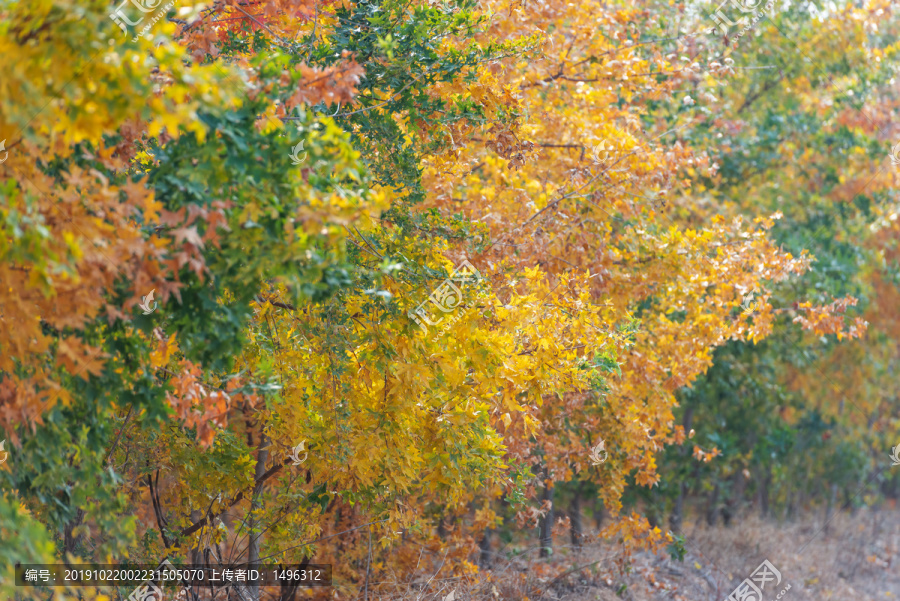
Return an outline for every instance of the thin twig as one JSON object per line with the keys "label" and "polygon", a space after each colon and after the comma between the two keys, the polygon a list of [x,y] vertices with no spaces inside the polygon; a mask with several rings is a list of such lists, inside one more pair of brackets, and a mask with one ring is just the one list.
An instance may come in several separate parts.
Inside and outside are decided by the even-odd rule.
{"label": "thin twig", "polygon": [[546,592],[551,586],[565,577],[575,572],[588,568],[592,567],[604,561],[606,558],[581,566],[576,567],[571,569],[556,577],[543,587],[540,597],[538,597],[538,600],[542,598]]}
{"label": "thin twig", "polygon": [[127,414],[125,418],[122,426],[117,436],[109,450],[105,459],[104,463],[108,468],[112,457],[112,455],[120,440],[127,426],[133,411],[134,405],[131,405]]}
{"label": "thin twig", "polygon": [[241,12],[264,29],[269,33],[280,43],[287,48],[291,47],[288,43],[281,39],[281,37],[274,33],[268,26],[256,19],[256,17],[247,12],[243,9],[237,4],[232,4],[232,6]]}
{"label": "thin twig", "polygon": [[277,307],[287,309],[292,311],[296,311],[297,309],[294,305],[286,303],[274,301],[264,298],[260,295],[256,295],[254,299],[258,301],[256,302],[264,303],[268,302],[270,304]]}
{"label": "thin twig", "polygon": [[371,524],[368,529],[368,550],[367,563],[365,585],[365,601],[368,601],[368,593],[370,573],[371,562],[372,552],[372,543]]}
{"label": "thin twig", "polygon": [[276,553],[259,559],[260,563],[264,560],[272,558],[282,554],[290,550],[306,546],[342,535],[362,528],[368,526],[381,523],[388,521],[389,517],[384,519],[371,522],[331,535],[323,537],[310,541],[288,547]]}

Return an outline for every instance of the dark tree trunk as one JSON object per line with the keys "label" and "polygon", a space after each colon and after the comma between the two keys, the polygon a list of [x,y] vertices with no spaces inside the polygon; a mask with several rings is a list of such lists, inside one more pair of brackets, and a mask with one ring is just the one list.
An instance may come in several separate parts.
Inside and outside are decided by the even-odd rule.
{"label": "dark tree trunk", "polygon": [[[253,532],[260,527],[253,516],[253,512],[259,508],[259,490],[253,489],[248,519],[249,542],[248,547],[248,566],[258,569],[260,547],[259,534]],[[266,464],[269,452],[269,438],[263,433],[260,438],[255,469],[255,479],[260,480],[266,471]],[[247,586],[250,601],[259,601],[259,588],[257,584],[252,583]]]}
{"label": "dark tree trunk", "polygon": [[491,556],[492,552],[491,545],[491,541],[493,530],[491,529],[486,529],[480,542],[479,546],[480,550],[479,565],[483,568],[489,568],[491,564]]}
{"label": "dark tree trunk", "polygon": [[713,490],[709,493],[706,517],[707,524],[711,527],[715,526],[716,524],[718,513],[718,503],[720,488],[719,483],[716,483]]}
{"label": "dark tree trunk", "polygon": [[494,530],[491,528],[486,528],[479,544],[480,553],[479,556],[479,566],[483,568],[490,568],[492,561],[492,539]]}
{"label": "dark tree trunk", "polygon": [[857,506],[853,502],[853,498],[851,495],[849,490],[843,489],[843,495],[845,500],[843,506],[849,509],[851,516],[855,516],[857,512]]}
{"label": "dark tree trunk", "polygon": [[605,519],[605,507],[601,501],[595,495],[594,502],[594,516],[595,527],[598,533],[602,530]]}
{"label": "dark tree trunk", "polygon": [[581,493],[580,488],[576,487],[569,511],[571,544],[577,548],[581,548],[584,536],[581,509]]}
{"label": "dark tree trunk", "polygon": [[64,545],[66,553],[75,553],[76,546],[81,541],[81,536],[73,536],[73,530],[81,524],[86,512],[79,508],[76,512],[76,515],[73,520],[66,523],[64,527]]}
{"label": "dark tree trunk", "polygon": [[683,520],[683,515],[684,499],[686,492],[686,483],[682,481],[678,486],[678,493],[675,500],[672,513],[669,520],[670,526],[670,530],[675,533],[680,534],[682,530]]}
{"label": "dark tree trunk", "polygon": [[758,503],[761,518],[767,518],[769,514],[769,485],[771,478],[771,474],[768,468],[764,468],[765,472],[762,478],[758,478],[759,485],[758,490]]}
{"label": "dark tree trunk", "polygon": [[731,494],[728,501],[722,511],[724,526],[729,527],[733,518],[739,514],[746,486],[746,480],[742,470],[738,470],[735,474]]}
{"label": "dark tree trunk", "polygon": [[786,484],[786,500],[784,510],[782,514],[782,522],[786,521],[792,513],[796,494],[793,488],[791,480],[789,479]]}
{"label": "dark tree trunk", "polygon": [[[670,520],[670,529],[676,533],[681,533],[683,522],[684,499],[687,491],[687,482],[683,479],[679,479],[678,490]],[[689,433],[692,427],[694,408],[690,406],[685,408],[682,425],[685,432]],[[689,450],[685,447],[680,450],[681,455],[686,457]]]}
{"label": "dark tree trunk", "polygon": [[[195,546],[190,549],[190,555],[189,564],[198,565],[202,563],[201,559],[202,555],[201,550],[199,546]],[[193,510],[190,515],[191,523],[196,523],[205,516],[201,510]]]}
{"label": "dark tree trunk", "polygon": [[438,518],[438,522],[436,532],[438,539],[442,541],[446,539],[447,535],[447,530],[445,524],[445,517],[442,513]]}
{"label": "dark tree trunk", "polygon": [[825,508],[824,525],[824,536],[827,537],[830,533],[830,527],[832,510],[837,496],[837,484],[832,484],[830,488],[829,494],[827,494],[827,499]]}
{"label": "dark tree trunk", "polygon": [[648,522],[653,529],[659,526],[660,518],[657,489],[655,487],[649,491],[646,511],[646,515]]}
{"label": "dark tree trunk", "polygon": [[549,557],[552,552],[552,528],[554,519],[553,500],[553,489],[552,484],[549,480],[549,474],[545,472],[544,491],[542,497],[542,501],[549,501],[550,505],[546,515],[540,521],[540,557],[544,558]]}

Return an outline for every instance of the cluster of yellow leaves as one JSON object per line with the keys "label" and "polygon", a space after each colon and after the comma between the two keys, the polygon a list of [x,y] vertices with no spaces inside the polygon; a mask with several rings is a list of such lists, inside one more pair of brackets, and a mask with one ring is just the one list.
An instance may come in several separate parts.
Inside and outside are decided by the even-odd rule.
{"label": "cluster of yellow leaves", "polygon": [[602,537],[617,537],[621,540],[626,557],[630,553],[638,549],[648,549],[654,552],[659,552],[674,540],[669,532],[664,534],[659,528],[650,525],[646,518],[635,513],[624,515],[618,520],[606,527],[601,534]]}
{"label": "cluster of yellow leaves", "polygon": [[[539,271],[527,269],[523,281],[497,281],[510,295],[502,300],[484,289],[465,299],[472,310],[437,337],[434,331],[422,332],[407,318],[388,320],[374,310],[368,297],[344,298],[341,310],[353,319],[336,331],[317,315],[321,311],[332,313],[337,307],[311,308],[298,315],[260,307],[260,324],[270,321],[278,341],[274,355],[259,349],[260,356],[275,360],[283,377],[283,402],[274,414],[270,434],[287,449],[301,439],[315,441],[309,466],[316,478],[329,477],[335,488],[352,490],[381,485],[392,491],[410,492],[414,482],[420,494],[437,495],[451,504],[469,495],[473,471],[494,479],[503,447],[491,427],[493,419],[505,424],[506,430],[520,430],[523,437],[537,425],[534,416],[548,391],[583,386],[583,373],[574,369],[588,343],[603,346],[602,313],[584,310],[588,301],[585,278],[567,278],[553,291]],[[411,311],[429,292],[410,290],[400,281],[387,281],[387,288]],[[345,348],[338,353],[327,343],[339,334]],[[470,449],[480,449],[481,460],[473,457]],[[530,291],[525,295],[515,291],[519,286]]]}
{"label": "cluster of yellow leaves", "polygon": [[[495,418],[494,427],[503,435],[508,457],[544,466],[556,481],[593,474],[600,484],[605,504],[616,511],[627,474],[635,470],[638,484],[652,485],[658,479],[654,454],[674,441],[674,392],[709,369],[714,348],[730,339],[760,340],[770,332],[773,315],[767,303],[758,303],[751,317],[737,312],[747,291],[806,271],[811,259],[793,256],[778,249],[765,233],[779,215],[748,225],[741,220],[709,219],[701,223],[680,218],[700,192],[693,179],[716,171],[705,154],[696,152],[676,136],[679,126],[644,130],[644,102],[669,98],[681,84],[701,78],[696,65],[683,65],[657,50],[638,46],[629,33],[639,13],[569,5],[550,12],[528,11],[512,2],[490,2],[485,9],[499,16],[489,34],[506,40],[544,31],[542,56],[528,63],[511,61],[489,68],[495,91],[510,95],[510,105],[525,117],[509,140],[478,142],[477,132],[453,130],[453,153],[424,160],[429,205],[448,212],[463,210],[468,217],[489,227],[491,246],[473,261],[491,271],[510,266],[523,274],[539,265],[541,278],[523,280],[522,295],[533,289],[564,289],[572,273],[581,275],[589,293],[578,298],[577,316],[603,315],[581,356],[586,359],[604,348],[620,364],[621,374],[608,374],[602,409],[564,354],[554,355],[554,386],[542,386],[533,392],[537,423]],[[610,456],[601,469],[590,466],[587,455],[599,439],[604,439]],[[498,338],[524,327],[518,314],[491,333]],[[633,322],[635,309],[646,302],[633,335],[617,335],[617,329]],[[565,420],[592,436],[576,436],[559,425]],[[509,152],[517,144],[527,144],[533,153]]]}

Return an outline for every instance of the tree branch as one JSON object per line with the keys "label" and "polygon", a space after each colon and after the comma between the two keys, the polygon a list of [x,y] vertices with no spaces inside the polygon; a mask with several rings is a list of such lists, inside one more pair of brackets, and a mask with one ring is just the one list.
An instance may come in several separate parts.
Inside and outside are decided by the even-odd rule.
{"label": "tree branch", "polygon": [[271,299],[266,299],[259,295],[254,298],[259,302],[263,303],[267,302],[272,305],[281,308],[287,309],[292,311],[296,311],[298,309],[293,305],[289,304],[270,300]]}
{"label": "tree branch", "polygon": [[157,523],[165,548],[168,549],[171,545],[165,533],[165,526],[166,520],[162,514],[162,510],[157,493],[158,489],[159,471],[157,469],[156,486],[151,475],[147,473],[147,483],[150,493],[155,516]]}
{"label": "tree branch", "polygon": [[133,411],[134,406],[131,405],[120,430],[108,452],[105,461],[104,459],[104,464],[108,467],[112,457],[112,455],[126,429],[128,423]]}
{"label": "tree branch", "polygon": [[[214,514],[209,513],[203,518],[197,522],[181,531],[181,536],[188,536],[196,532],[208,523],[227,512],[231,508],[245,498],[244,490],[236,495],[222,511]],[[285,463],[278,463],[268,470],[259,478],[255,482],[250,492],[254,493],[258,492],[264,482],[277,473],[284,467]]]}

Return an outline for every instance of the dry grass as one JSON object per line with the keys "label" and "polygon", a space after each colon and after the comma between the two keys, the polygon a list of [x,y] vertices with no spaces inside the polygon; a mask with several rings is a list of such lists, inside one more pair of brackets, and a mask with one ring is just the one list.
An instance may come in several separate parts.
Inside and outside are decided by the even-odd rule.
{"label": "dry grass", "polygon": [[[774,600],[780,591],[790,585],[782,601],[843,600],[851,601],[900,600],[900,563],[897,559],[900,518],[896,513],[861,511],[854,516],[840,513],[831,520],[827,534],[822,529],[821,515],[783,524],[749,517],[729,528],[687,525],[685,546],[688,551],[683,562],[674,561],[667,554],[637,553],[628,562],[616,545],[601,541],[577,549],[557,546],[553,557],[539,560],[536,548],[519,551],[514,555],[509,547],[494,553],[491,569],[468,574],[448,574],[439,561],[412,580],[390,586],[372,586],[368,598],[415,601],[451,601],[447,596],[452,592],[452,601],[581,601],[612,601],[622,599],[634,601],[723,601],[742,580],[750,575],[765,558],[782,573],[781,584],[769,583],[764,590],[764,601]],[[569,540],[562,527],[555,541]]]}

